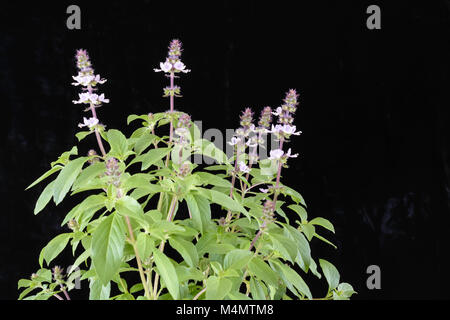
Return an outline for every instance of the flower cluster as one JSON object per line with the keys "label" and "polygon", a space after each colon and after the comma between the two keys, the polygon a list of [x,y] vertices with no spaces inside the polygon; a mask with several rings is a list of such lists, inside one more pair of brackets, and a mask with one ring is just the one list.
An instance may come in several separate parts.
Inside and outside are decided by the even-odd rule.
{"label": "flower cluster", "polygon": [[106,162],[106,168],[105,175],[109,177],[110,177],[110,179],[109,183],[115,186],[115,187],[119,187],[120,183],[120,179],[121,173],[119,169],[119,165],[117,159],[113,157],[110,157]]}
{"label": "flower cluster", "polygon": [[175,39],[170,42],[168,55],[165,62],[160,62],[160,69],[155,68],[154,70],[155,72],[174,73],[178,73],[180,72],[187,73],[191,71],[185,67],[184,63],[180,59],[182,51],[182,47],[181,49],[182,43],[177,39]]}
{"label": "flower cluster", "polygon": [[[90,59],[88,54],[86,50],[80,49],[76,52],[78,75],[71,77],[76,81],[71,84],[77,86],[81,86],[84,92],[80,93],[79,94],[78,100],[71,101],[75,104],[87,104],[91,108],[88,108],[84,111],[93,110],[98,107],[103,103],[109,103],[109,99],[106,99],[104,94],[97,94],[93,92],[98,84],[102,84],[106,82],[106,79],[101,78],[100,75],[94,73]],[[91,124],[96,121],[92,118],[84,121],[84,123],[79,127],[88,126],[90,129],[93,125]],[[99,122],[97,118],[95,125]],[[94,115],[94,119],[96,118]]]}
{"label": "flower cluster", "polygon": [[179,143],[182,144],[186,141],[187,136],[190,134],[189,129],[191,126],[191,117],[187,114],[183,113],[178,119],[178,124],[176,130],[175,128],[175,133],[180,137],[179,139]]}
{"label": "flower cluster", "polygon": [[272,127],[271,133],[274,133],[278,139],[288,139],[292,135],[300,135],[302,131],[296,131],[296,126],[292,124],[294,119],[293,116],[297,110],[298,100],[298,95],[295,89],[290,89],[283,100],[284,104],[276,109],[272,114],[278,117],[278,124]]}

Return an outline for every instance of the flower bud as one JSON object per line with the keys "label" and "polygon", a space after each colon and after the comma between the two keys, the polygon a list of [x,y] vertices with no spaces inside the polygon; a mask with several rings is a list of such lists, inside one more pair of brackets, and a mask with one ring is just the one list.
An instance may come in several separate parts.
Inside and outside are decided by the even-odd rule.
{"label": "flower bud", "polygon": [[53,277],[55,281],[59,282],[63,280],[63,268],[59,267],[60,266],[55,266],[52,270]]}
{"label": "flower bud", "polygon": [[261,113],[258,124],[261,127],[268,129],[270,128],[270,125],[272,121],[272,111],[271,107],[267,106],[261,111]]}
{"label": "flower bud", "polygon": [[68,228],[72,230],[73,231],[78,231],[79,226],[78,222],[74,219],[70,219],[72,220],[69,220],[67,224]]}

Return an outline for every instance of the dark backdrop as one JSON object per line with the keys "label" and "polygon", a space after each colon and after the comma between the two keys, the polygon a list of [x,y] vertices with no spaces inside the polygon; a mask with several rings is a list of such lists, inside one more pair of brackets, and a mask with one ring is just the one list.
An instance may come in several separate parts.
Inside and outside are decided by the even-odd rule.
{"label": "dark backdrop", "polygon": [[[450,298],[446,241],[449,223],[449,67],[450,14],[448,1],[360,1],[272,1],[266,4],[259,1],[186,1],[179,3],[164,1],[62,1],[25,3],[17,1],[2,1],[0,15],[0,91],[2,116],[0,130],[0,299],[17,299],[17,279],[27,277],[38,268],[38,252],[52,237],[61,232],[60,221],[76,200],[70,200],[57,207],[51,205],[37,216],[33,215],[34,204],[42,189],[42,184],[25,193],[24,188],[47,169],[51,161],[76,143],[77,124],[83,116],[82,108],[71,103],[79,91],[70,85],[72,75],[76,74],[74,55],[76,48],[89,50],[96,71],[109,80],[101,88],[111,102],[98,110],[100,119],[110,128],[125,128],[127,114],[165,111],[168,102],[160,96],[167,80],[152,71],[166,55],[168,42],[177,37],[184,43],[183,61],[193,71],[179,81],[184,97],[177,100],[177,108],[191,114],[194,120],[203,120],[203,128],[237,128],[240,109],[251,106],[255,111],[266,105],[277,107],[288,88],[296,88],[302,97],[295,124],[304,134],[294,138],[290,146],[301,155],[285,173],[285,182],[301,191],[309,207],[309,216],[325,216],[335,224],[337,235],[324,234],[338,245],[337,251],[315,239],[312,244],[314,257],[326,257],[338,267],[343,280],[352,284],[358,293],[355,299]],[[379,4],[382,11],[382,30],[366,29],[366,7],[371,4]],[[82,30],[67,30],[66,9],[71,3],[81,6]],[[373,264],[381,267],[381,290],[368,290],[366,268]],[[311,279],[315,295],[323,294],[324,287]],[[69,253],[57,261],[67,265],[73,261]],[[82,289],[74,298],[87,297]],[[82,150],[95,140],[83,141]]]}

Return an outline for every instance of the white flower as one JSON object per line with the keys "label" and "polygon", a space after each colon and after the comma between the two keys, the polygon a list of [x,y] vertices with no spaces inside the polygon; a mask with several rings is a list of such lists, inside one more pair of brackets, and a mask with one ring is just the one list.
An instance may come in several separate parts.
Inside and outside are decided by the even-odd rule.
{"label": "white flower", "polygon": [[83,117],[83,122],[85,123],[79,123],[78,126],[80,128],[87,126],[89,128],[91,128],[99,123],[99,120],[96,118],[92,117],[88,119],[85,117]]}
{"label": "white flower", "polygon": [[106,82],[106,79],[101,79],[100,75],[83,75],[79,73],[77,76],[72,76],[72,78],[77,82],[73,82],[72,85],[76,86],[81,85],[87,87],[85,86],[93,85],[98,84],[96,83],[102,84]]}
{"label": "white flower", "polygon": [[287,124],[285,124],[282,129],[284,132],[285,133],[289,135],[300,135],[302,133],[301,131],[295,132],[296,128],[296,126],[291,126]]}
{"label": "white flower", "polygon": [[276,126],[272,125],[272,130],[269,132],[273,133],[278,134],[281,132],[282,132],[287,135],[299,135],[302,133],[301,131],[295,132],[296,128],[296,126],[292,126],[287,124],[282,125],[278,124]]}
{"label": "white flower", "polygon": [[186,73],[190,72],[190,70],[189,69],[185,69],[186,67],[183,62],[179,61],[178,61],[173,65],[174,69],[176,69],[178,71]]}
{"label": "white flower", "polygon": [[178,136],[183,137],[187,137],[189,134],[190,133],[188,129],[183,127],[182,127],[175,129],[175,132]]}
{"label": "white flower", "polygon": [[72,78],[77,82],[73,82],[72,85],[76,86],[80,85],[84,86],[88,86],[95,78],[94,76],[90,75],[86,75],[84,76],[80,74],[76,75],[78,76],[72,76]]}
{"label": "white flower", "polygon": [[270,190],[269,189],[259,188],[259,189],[262,193],[266,193]]}
{"label": "white flower", "polygon": [[109,99],[105,99],[104,94],[99,95],[87,92],[83,93],[80,93],[79,95],[79,99],[78,101],[74,100],[73,103],[76,104],[82,104],[80,103],[88,104],[92,103],[97,105],[103,103],[109,103]]}
{"label": "white flower", "polygon": [[276,116],[280,116],[282,112],[282,108],[281,107],[277,107],[276,111],[271,113]]}
{"label": "white flower", "polygon": [[243,162],[241,162],[243,161],[239,162],[239,171],[241,172],[248,173],[250,172],[250,168]]}
{"label": "white flower", "polygon": [[233,146],[234,145],[235,145],[240,142],[241,142],[241,138],[232,137],[230,142],[228,142],[228,144]]}
{"label": "white flower", "polygon": [[274,149],[276,150],[271,150],[270,153],[270,157],[267,159],[274,160],[278,160],[282,158],[280,157],[282,157],[284,153],[283,150],[279,149]]}
{"label": "white flower", "polygon": [[294,154],[291,155],[291,149],[290,147],[285,155],[287,158],[296,158],[298,155],[298,153]]}
{"label": "white flower", "polygon": [[163,63],[162,61],[160,64],[160,68],[162,69],[156,69],[155,67],[154,71],[156,72],[160,72],[162,71],[166,73],[170,72],[172,68],[172,64],[170,62],[166,61],[166,62]]}

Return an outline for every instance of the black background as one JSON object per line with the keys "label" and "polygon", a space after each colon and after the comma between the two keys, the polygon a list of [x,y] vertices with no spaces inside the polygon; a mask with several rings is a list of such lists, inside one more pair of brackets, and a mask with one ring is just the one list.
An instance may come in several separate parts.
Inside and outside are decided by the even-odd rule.
{"label": "black background", "polygon": [[[0,92],[2,116],[0,130],[0,299],[17,299],[17,279],[29,277],[37,268],[40,249],[54,236],[68,230],[59,226],[63,217],[80,198],[74,197],[58,206],[50,205],[37,216],[33,216],[34,205],[44,185],[23,191],[32,181],[49,168],[49,163],[76,143],[77,125],[85,115],[80,106],[71,104],[79,89],[70,85],[76,72],[74,55],[77,48],[87,48],[96,71],[109,80],[100,88],[111,102],[98,110],[99,119],[110,128],[119,128],[130,134],[135,126],[126,126],[126,115],[165,111],[169,106],[161,94],[168,81],[153,69],[166,57],[168,41],[178,37],[185,45],[182,59],[192,71],[176,82],[182,87],[183,98],[176,101],[176,108],[191,114],[193,119],[203,121],[203,128],[237,128],[239,111],[248,106],[258,112],[265,104],[277,108],[288,89],[297,88],[301,103],[294,123],[304,134],[291,140],[290,148],[301,154],[284,173],[284,182],[300,191],[308,204],[310,217],[322,216],[334,222],[336,234],[322,233],[339,246],[336,250],[317,240],[312,243],[313,256],[327,258],[339,268],[342,280],[351,283],[358,292],[354,299],[449,299],[447,234],[450,201],[449,134],[450,8],[449,1],[347,1],[224,1],[196,2],[141,1],[37,2],[4,1],[0,6]],[[379,4],[382,15],[382,30],[368,30],[366,8],[371,4]],[[81,30],[68,30],[66,9],[72,3],[81,7]],[[381,267],[381,290],[367,290],[367,267],[373,264]],[[324,294],[324,281],[307,278],[316,297]],[[95,143],[92,136],[81,144],[80,151],[84,152]],[[55,262],[67,265],[74,261],[69,252]],[[80,290],[73,298],[86,298],[86,290]]]}

